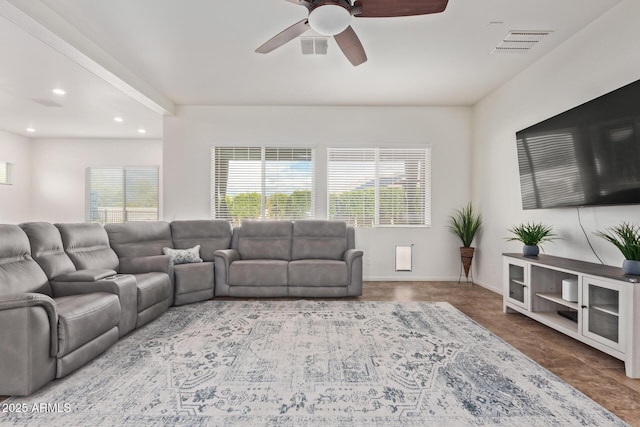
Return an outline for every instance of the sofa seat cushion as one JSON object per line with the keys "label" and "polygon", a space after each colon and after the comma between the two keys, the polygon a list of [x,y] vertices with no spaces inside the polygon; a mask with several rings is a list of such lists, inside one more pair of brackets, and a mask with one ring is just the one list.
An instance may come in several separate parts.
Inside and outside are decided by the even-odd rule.
{"label": "sofa seat cushion", "polygon": [[171,286],[171,282],[169,277],[166,273],[154,272],[138,274],[134,274],[137,284],[138,304],[137,308],[139,313],[152,306],[170,298]]}
{"label": "sofa seat cushion", "polygon": [[288,266],[289,286],[325,287],[330,286],[347,286],[349,282],[348,277],[348,268],[346,262],[342,261],[328,260],[309,259],[307,260],[291,261]]}
{"label": "sofa seat cushion", "polygon": [[214,262],[203,262],[199,263],[174,265],[175,281],[175,291],[176,295],[195,292],[205,290],[209,290],[213,291],[214,281]]}
{"label": "sofa seat cushion", "polygon": [[119,324],[121,309],[117,295],[109,293],[98,292],[94,293],[55,298],[58,314],[58,358],[66,355],[98,337]]}
{"label": "sofa seat cushion", "polygon": [[288,261],[258,259],[260,260],[243,260],[235,261],[230,264],[228,275],[228,281],[231,286],[287,286],[287,280]]}

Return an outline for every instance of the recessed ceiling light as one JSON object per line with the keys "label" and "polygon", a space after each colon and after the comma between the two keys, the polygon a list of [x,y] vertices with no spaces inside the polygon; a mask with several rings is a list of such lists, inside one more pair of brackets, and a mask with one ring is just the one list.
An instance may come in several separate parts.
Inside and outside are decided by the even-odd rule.
{"label": "recessed ceiling light", "polygon": [[137,130],[139,131],[138,132],[141,134],[145,134],[146,132],[146,130],[141,128]]}
{"label": "recessed ceiling light", "polygon": [[66,94],[66,91],[60,88],[54,88],[52,91],[54,94],[59,95],[61,96]]}
{"label": "recessed ceiling light", "polygon": [[31,127],[27,127],[29,128],[26,128],[26,131],[31,133],[35,132],[35,129]]}
{"label": "recessed ceiling light", "polygon": [[123,118],[118,116],[116,116],[115,118],[114,116],[114,121],[119,122],[123,122]]}

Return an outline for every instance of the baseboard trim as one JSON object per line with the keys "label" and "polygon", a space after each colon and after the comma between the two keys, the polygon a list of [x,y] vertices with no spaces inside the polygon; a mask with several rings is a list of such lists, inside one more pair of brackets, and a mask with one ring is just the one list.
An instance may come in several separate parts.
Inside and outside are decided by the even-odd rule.
{"label": "baseboard trim", "polygon": [[501,295],[502,293],[502,289],[500,288],[496,288],[485,283],[475,281],[474,283],[480,286],[497,294]]}
{"label": "baseboard trim", "polygon": [[[458,281],[458,277],[434,277],[432,276],[428,277],[412,276],[410,277],[406,276],[402,277],[394,276],[375,276],[363,278],[363,281],[383,281],[396,282],[429,281]],[[461,280],[462,283],[466,280]]]}
{"label": "baseboard trim", "polygon": [[[458,277],[403,277],[391,276],[387,277],[383,276],[375,276],[363,278],[363,281],[376,282],[380,281],[387,282],[426,282],[435,281],[458,282]],[[498,294],[502,294],[502,289],[494,287],[482,282],[474,281],[474,284],[482,287],[493,292]],[[460,283],[466,283],[465,279],[461,279]]]}

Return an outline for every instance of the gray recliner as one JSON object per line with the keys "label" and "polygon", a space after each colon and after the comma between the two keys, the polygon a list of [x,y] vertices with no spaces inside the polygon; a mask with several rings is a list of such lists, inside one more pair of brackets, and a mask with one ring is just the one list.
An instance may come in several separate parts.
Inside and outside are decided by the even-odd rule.
{"label": "gray recliner", "polygon": [[59,230],[52,224],[44,222],[21,223],[20,226],[26,234],[30,243],[32,256],[45,273],[52,287],[55,296],[75,295],[96,292],[106,292],[118,295],[121,308],[120,322],[118,324],[119,335],[123,336],[135,328],[137,317],[137,299],[136,280],[132,275],[116,275],[116,271],[112,269],[92,269],[76,270],[75,265],[64,250],[61,236]]}
{"label": "gray recliner", "polygon": [[129,274],[135,276],[137,292],[137,312],[136,329],[156,318],[166,311],[170,304],[172,289],[170,257],[166,256],[142,256],[119,258],[109,244],[109,238],[106,231],[99,223],[75,223],[73,224],[55,224],[61,235],[64,249],[78,270],[93,269],[112,269],[122,274]]}
{"label": "gray recliner", "polygon": [[308,220],[293,221],[293,228],[291,261],[288,266],[288,275],[289,295],[299,297],[333,297],[356,296],[362,295],[362,260],[363,252],[355,249],[355,229],[342,221]]}
{"label": "gray recliner", "polygon": [[231,249],[215,251],[216,272],[215,295],[220,296],[249,297],[288,297],[288,265],[291,255],[292,221],[245,221],[233,230]]}
{"label": "gray recliner", "polygon": [[95,292],[76,295],[57,296],[44,272],[31,256],[30,245],[27,235],[19,226],[2,224],[0,228],[0,326],[0,391],[0,395],[28,395],[55,378],[63,377],[94,358],[116,342],[119,336],[118,325],[120,318],[120,303],[117,295],[106,292]]}

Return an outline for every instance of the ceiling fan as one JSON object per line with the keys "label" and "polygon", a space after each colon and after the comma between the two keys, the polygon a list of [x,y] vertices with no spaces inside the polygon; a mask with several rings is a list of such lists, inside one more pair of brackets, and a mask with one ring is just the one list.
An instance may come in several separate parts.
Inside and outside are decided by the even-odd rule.
{"label": "ceiling fan", "polygon": [[355,66],[362,64],[367,60],[366,54],[358,37],[350,25],[351,17],[363,18],[411,16],[444,12],[449,0],[355,0],[352,5],[351,0],[284,0],[306,7],[309,12],[309,16],[286,29],[272,38],[256,49],[256,53],[268,53],[301,35],[311,28],[318,33],[327,36],[333,36],[339,47],[351,63]]}

